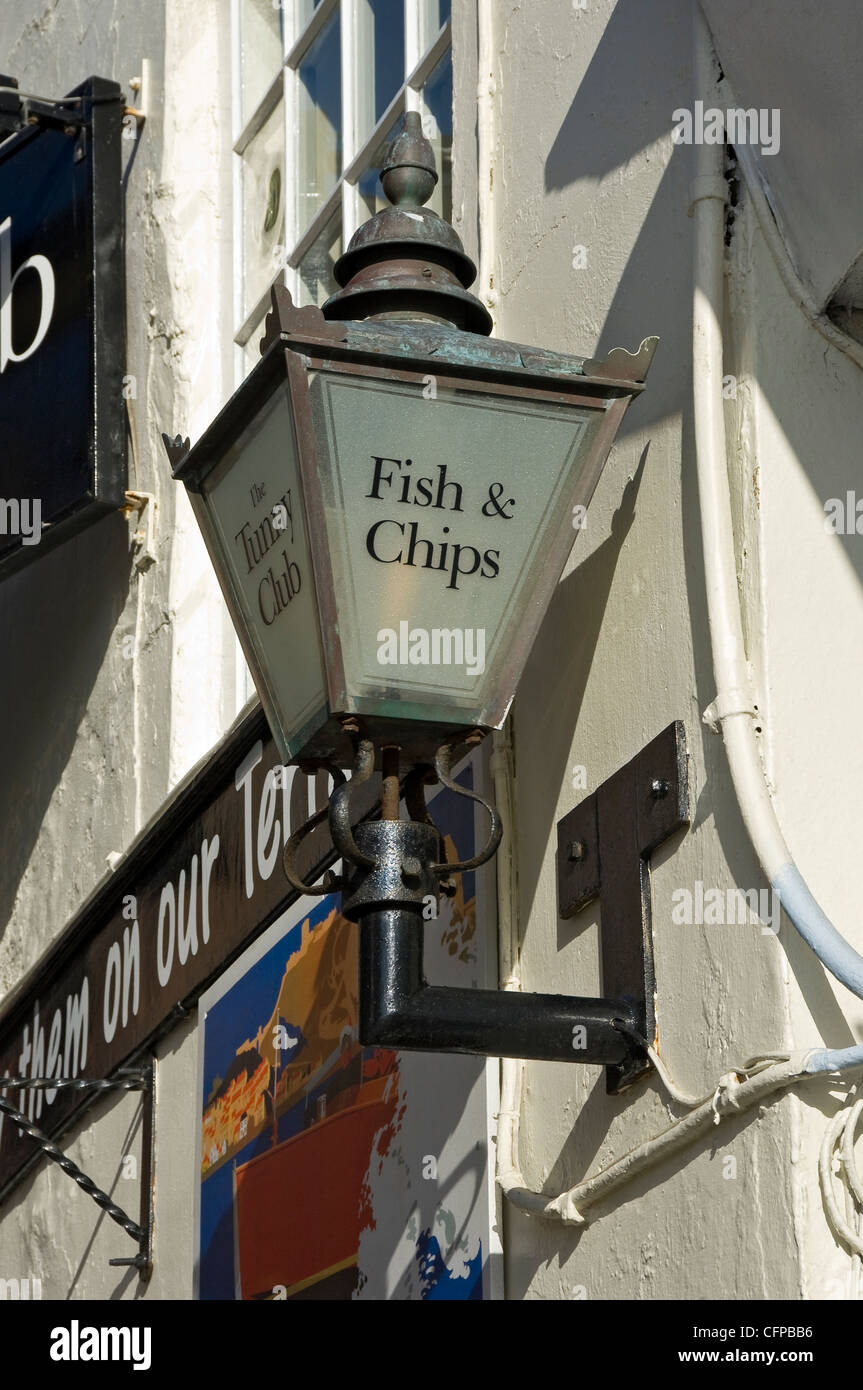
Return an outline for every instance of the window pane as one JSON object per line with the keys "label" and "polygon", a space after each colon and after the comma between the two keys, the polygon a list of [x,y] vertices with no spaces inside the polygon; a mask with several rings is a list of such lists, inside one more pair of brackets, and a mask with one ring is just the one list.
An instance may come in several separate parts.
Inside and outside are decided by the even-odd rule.
{"label": "window pane", "polygon": [[250,143],[243,156],[243,215],[244,239],[243,318],[248,314],[274,279],[284,255],[285,222],[284,211],[284,169],[285,149],[284,126],[284,104],[280,102],[259,132]]}
{"label": "window pane", "polygon": [[297,221],[300,232],[305,228],[335,184],[341,172],[342,140],[340,33],[339,14],[337,10],[332,19],[309,49],[299,66],[299,164]]}
{"label": "window pane", "polygon": [[421,0],[421,17],[422,33],[424,38],[423,49],[427,50],[437,36],[444,23],[451,19],[451,0]]}
{"label": "window pane", "polygon": [[359,138],[360,143],[367,138],[403,84],[405,76],[405,43],[404,0],[360,0],[359,31],[364,38],[357,80],[361,103]]}
{"label": "window pane", "polygon": [[448,51],[434,70],[422,90],[426,110],[423,120],[423,129],[433,148],[439,179],[428,205],[448,221],[452,218],[452,68],[451,53]]}
{"label": "window pane", "polygon": [[363,216],[370,216],[389,205],[380,183],[379,172],[383,165],[390,146],[393,140],[403,127],[405,118],[401,116],[388,130],[372,157],[371,163],[357,181],[363,209]]}
{"label": "window pane", "polygon": [[334,264],[341,252],[341,218],[338,214],[329,221],[320,235],[313,243],[299,265],[300,285],[300,303],[321,305],[338,288],[333,273]]}
{"label": "window pane", "polygon": [[296,27],[293,36],[298,40],[322,0],[281,0],[281,4],[296,4]]}
{"label": "window pane", "polygon": [[263,98],[281,68],[282,58],[282,8],[269,0],[240,0],[241,90],[241,121],[244,126]]}

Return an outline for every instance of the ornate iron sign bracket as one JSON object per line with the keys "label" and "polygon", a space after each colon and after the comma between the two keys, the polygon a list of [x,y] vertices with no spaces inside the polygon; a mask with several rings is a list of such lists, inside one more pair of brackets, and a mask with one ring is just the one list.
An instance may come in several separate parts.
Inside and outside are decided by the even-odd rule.
{"label": "ornate iron sign bracket", "polygon": [[[637,1015],[636,1032],[652,1043],[656,1034],[649,858],[656,848],[690,820],[685,729],[682,721],[674,721],[635,756],[558,822],[558,898],[561,918],[570,918],[599,896],[601,907],[601,949],[603,993],[629,1000]],[[621,1064],[607,1067],[607,1091],[615,1094],[650,1066],[643,1052]]]}
{"label": "ornate iron sign bracket", "polygon": [[3,1078],[3,1089],[57,1090],[66,1089],[83,1091],[138,1090],[143,1091],[143,1118],[140,1217],[137,1223],[69,1158],[51,1140],[27,1115],[0,1095],[0,1112],[38,1145],[47,1158],[56,1163],[119,1225],[138,1243],[139,1250],[136,1256],[111,1258],[108,1263],[112,1266],[132,1266],[138,1269],[141,1279],[148,1280],[152,1274],[155,1183],[155,1058],[151,1058],[145,1065],[123,1069],[112,1079]]}

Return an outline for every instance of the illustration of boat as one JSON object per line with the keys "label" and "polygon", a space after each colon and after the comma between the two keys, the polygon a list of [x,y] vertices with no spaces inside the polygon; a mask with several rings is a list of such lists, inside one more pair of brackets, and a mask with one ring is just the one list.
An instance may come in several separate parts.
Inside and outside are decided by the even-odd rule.
{"label": "illustration of boat", "polygon": [[307,1129],[234,1169],[234,1236],[236,1296],[245,1299],[297,1298],[348,1299],[356,1284],[361,1229],[368,1216],[364,1187],[377,1135],[392,1123],[397,1095],[397,1073],[393,1071],[364,1081],[333,1114],[324,1112]]}
{"label": "illustration of boat", "polygon": [[288,958],[270,1018],[239,1044],[224,1078],[216,1078],[202,1117],[202,1177],[205,1181],[223,1167],[232,1163],[235,1294],[239,1298],[349,1297],[355,1285],[361,1229],[372,1218],[364,1187],[378,1136],[392,1124],[398,1097],[397,1055],[388,1049],[363,1049],[358,1042],[357,929],[335,911],[312,931],[308,921],[303,924],[299,948]]}
{"label": "illustration of boat", "polygon": [[[233,1250],[234,1297],[247,1300],[346,1300],[366,1281],[359,1264],[362,1235],[375,1225],[374,1180],[397,1137],[404,1111],[398,1054],[388,1049],[363,1048],[359,1041],[358,992],[358,929],[334,910],[312,927],[310,917],[301,924],[299,946],[289,950],[281,979],[273,969],[270,1017],[242,1015],[252,1035],[228,1035],[230,1048],[222,1076],[210,1071],[202,1116],[201,1179],[205,1194],[213,1181],[208,1231],[216,1249]],[[440,927],[441,945],[448,955],[468,964],[475,955],[475,903],[461,887]],[[417,1255],[425,1298],[446,1276],[431,1259],[433,1232],[417,1233]],[[456,847],[446,835],[447,858],[457,858]],[[219,1246],[219,1220],[224,1219],[224,1246]],[[228,1189],[217,1173],[230,1169]]]}

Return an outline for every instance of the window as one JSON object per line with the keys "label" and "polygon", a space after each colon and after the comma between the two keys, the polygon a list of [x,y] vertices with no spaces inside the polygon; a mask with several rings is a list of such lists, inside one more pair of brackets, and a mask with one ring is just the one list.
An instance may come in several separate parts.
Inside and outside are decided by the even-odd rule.
{"label": "window", "polygon": [[408,110],[418,110],[434,149],[440,179],[429,205],[449,220],[451,213],[452,82],[450,0],[233,0],[235,151],[235,330],[237,382],[255,365],[272,283],[283,277],[298,304],[321,304],[336,288],[332,267],[358,226],[385,203],[378,175],[387,148]]}

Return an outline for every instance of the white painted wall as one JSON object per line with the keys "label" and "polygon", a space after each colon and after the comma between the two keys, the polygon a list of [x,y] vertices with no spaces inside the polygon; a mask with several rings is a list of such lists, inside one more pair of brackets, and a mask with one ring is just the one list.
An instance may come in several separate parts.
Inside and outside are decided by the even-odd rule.
{"label": "white painted wall", "polygon": [[[690,834],[654,856],[653,884],[660,1048],[680,1087],[701,1095],[728,1069],[761,1052],[861,1037],[863,1006],[831,983],[786,922],[778,938],[744,926],[675,926],[671,895],[681,887],[763,887],[734,799],[722,744],[699,717],[714,696],[700,548],[691,412],[692,149],[671,144],[672,111],[692,103],[690,9],[676,0],[590,0],[582,10],[565,0],[490,0],[492,67],[478,65],[474,0],[455,0],[455,222],[493,281],[497,336],[589,355],[661,335],[647,391],[630,411],[536,646],[514,710],[520,931],[525,989],[599,992],[599,912],[557,921],[554,823],[580,799],[571,770],[583,764],[590,791],[675,717],[687,722],[695,814]],[[3,692],[0,905],[0,988],[8,988],[32,965],[103,872],[106,853],[123,849],[186,768],[213,743],[232,715],[234,646],[198,535],[161,452],[160,429],[197,434],[230,390],[228,28],[206,0],[74,8],[29,0],[0,15],[0,53],[26,87],[60,94],[91,71],[126,80],[150,57],[155,73],[151,116],[128,180],[129,370],[138,377],[139,485],[159,497],[158,564],[139,580],[128,562],[128,523],[113,518],[0,587],[0,630],[14,645],[0,680]],[[855,484],[862,392],[859,370],[817,336],[789,301],[744,199],[730,248],[726,368],[739,382],[726,410],[745,624],[761,696],[765,751],[785,832],[813,889],[860,950],[861,746],[857,727],[863,660],[862,539],[824,534],[823,502]],[[826,1081],[749,1113],[624,1189],[576,1233],[505,1211],[508,1297],[669,1298],[860,1297],[859,1276],[826,1225],[816,1178],[817,1147],[837,1100]],[[654,1081],[607,1099],[600,1068],[533,1063],[526,1068],[520,1159],[529,1184],[555,1193],[668,1126],[671,1110]],[[0,1274],[42,1276],[47,1296],[134,1296],[135,1280],[106,1268],[126,1240],[53,1170],[29,1179],[0,1214]],[[186,1024],[163,1045],[157,1274],[148,1297],[187,1297],[191,1291],[191,1174],[195,1139],[194,1029]],[[69,1150],[120,1196],[133,1186],[116,1177],[138,1100],[108,1100]],[[492,167],[476,169],[476,88],[491,79]],[[135,662],[122,661],[120,637],[137,633]],[[67,608],[59,624],[53,601],[62,586]],[[63,1212],[63,1252],[52,1243]]]}
{"label": "white painted wall", "polygon": [[[695,815],[690,835],[654,857],[653,890],[660,1049],[681,1089],[700,1096],[728,1069],[759,1053],[825,1041],[839,1047],[860,1036],[861,1005],[836,988],[786,921],[778,939],[745,926],[676,926],[671,895],[682,886],[763,887],[736,805],[721,741],[699,722],[714,693],[701,562],[691,411],[692,222],[687,218],[694,150],[671,144],[672,111],[692,103],[690,14],[679,3],[589,3],[585,10],[552,0],[540,6],[494,5],[498,135],[494,174],[499,295],[496,332],[508,338],[594,354],[657,332],[661,340],[647,390],[625,423],[538,642],[514,711],[523,988],[585,992],[599,987],[598,914],[556,922],[554,824],[583,794],[572,787],[572,767],[584,764],[590,791],[675,717],[687,721]],[[741,376],[741,391],[728,408],[742,577],[771,770],[787,834],[825,907],[860,949],[863,937],[853,906],[859,873],[859,709],[861,601],[856,543],[823,535],[823,500],[853,484],[863,390],[858,369],[826,346],[791,304],[744,207],[731,248],[727,370]],[[821,1084],[720,1130],[608,1202],[579,1235],[509,1211],[505,1227],[510,1297],[736,1298],[852,1296],[851,1260],[827,1229],[817,1183],[817,1146],[836,1103]],[[537,1064],[526,1067],[520,1159],[529,1185],[555,1194],[668,1126],[670,1113],[655,1082],[609,1100],[599,1069]],[[726,1155],[737,1158],[737,1178],[724,1177]],[[586,249],[586,269],[573,269],[576,246]]]}

